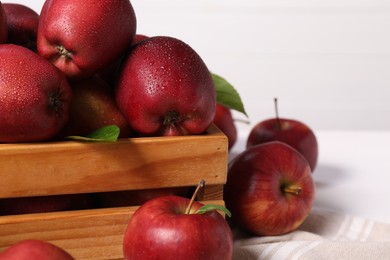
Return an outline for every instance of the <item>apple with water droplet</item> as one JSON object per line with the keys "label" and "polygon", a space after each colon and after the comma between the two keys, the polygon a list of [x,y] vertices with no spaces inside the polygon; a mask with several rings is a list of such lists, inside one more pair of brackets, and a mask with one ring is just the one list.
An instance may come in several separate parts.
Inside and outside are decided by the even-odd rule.
{"label": "apple with water droplet", "polygon": [[216,107],[216,93],[211,75],[207,67],[199,55],[189,45],[178,39],[166,36],[154,36],[143,40],[132,47],[123,61],[116,87],[116,102],[133,130],[142,136],[168,136],[194,134],[204,134],[213,121]]}

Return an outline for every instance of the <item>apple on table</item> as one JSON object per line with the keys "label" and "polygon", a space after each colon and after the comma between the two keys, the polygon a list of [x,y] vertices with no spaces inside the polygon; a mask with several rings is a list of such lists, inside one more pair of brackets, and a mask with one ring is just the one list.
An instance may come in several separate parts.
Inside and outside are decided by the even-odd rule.
{"label": "apple on table", "polygon": [[247,148],[255,145],[272,141],[281,141],[291,146],[301,153],[309,163],[311,168],[311,171],[314,172],[318,159],[318,143],[313,130],[307,125],[300,121],[294,120],[292,119],[280,118],[278,114],[277,99],[274,99],[275,105],[276,117],[259,122],[253,127],[249,134],[247,141]]}
{"label": "apple on table", "polygon": [[270,235],[281,235],[292,231],[299,227],[309,214],[313,203],[315,192],[315,187],[312,176],[310,166],[307,161],[300,153],[290,146],[284,143],[277,141],[272,141],[250,147],[239,154],[229,163],[227,181],[224,190],[224,199],[227,207],[232,213],[232,220],[234,224],[254,234],[263,236]]}

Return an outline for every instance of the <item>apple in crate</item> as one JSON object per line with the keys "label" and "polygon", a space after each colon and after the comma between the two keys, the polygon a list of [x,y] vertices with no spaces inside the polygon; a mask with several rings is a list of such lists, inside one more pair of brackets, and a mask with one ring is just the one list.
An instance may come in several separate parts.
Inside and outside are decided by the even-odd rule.
{"label": "apple in crate", "polygon": [[223,105],[217,103],[216,107],[216,111],[214,119],[214,124],[227,136],[228,140],[228,146],[229,150],[233,147],[237,140],[237,128],[234,122],[231,111],[229,108]]}
{"label": "apple in crate", "polygon": [[277,111],[276,100],[275,98],[276,118],[264,120],[255,125],[250,132],[247,141],[247,147],[272,141],[281,141],[293,147],[304,156],[309,163],[312,172],[315,170],[318,159],[318,143],[315,134],[311,128],[302,122],[296,120],[283,118],[279,118]]}
{"label": "apple in crate", "polygon": [[85,1],[73,0],[46,0],[40,13],[37,37],[37,49],[39,54],[53,63],[70,78],[75,79],[86,78],[91,76],[118,59],[128,48],[132,42],[136,31],[136,18],[134,10],[129,0],[103,1],[83,0]]}
{"label": "apple in crate", "polygon": [[210,72],[201,58],[189,45],[176,38],[165,36],[155,36],[143,40],[134,45],[124,59],[119,74],[116,90],[116,101],[120,109],[134,131],[142,136],[168,136],[192,134],[203,134],[212,123],[215,115],[216,99],[216,93]]}
{"label": "apple in crate", "polygon": [[34,51],[36,50],[36,46],[37,32],[39,20],[39,15],[35,11],[28,7],[22,4],[12,3],[3,3],[3,7],[7,18],[8,36],[8,43],[12,43],[26,47]]}
{"label": "apple in crate", "polygon": [[5,13],[1,1],[0,4],[0,44],[8,42],[7,41],[8,31],[7,26],[7,22]]}
{"label": "apple in crate", "polygon": [[52,64],[34,52],[24,47],[11,44],[1,44],[0,49],[0,137],[0,143],[13,142],[25,142],[42,141],[50,139],[56,135],[62,128],[68,120],[71,97],[71,88],[65,76]]}
{"label": "apple in crate", "polygon": [[51,243],[39,240],[27,239],[28,240],[23,240],[17,243],[10,246],[4,251],[0,253],[0,260],[54,260],[52,259],[61,260],[73,260],[74,258],[67,252],[63,249]]}
{"label": "apple in crate", "polygon": [[309,164],[301,154],[289,145],[278,141],[275,141],[253,146],[243,151],[229,163],[227,181],[224,190],[224,198],[226,205],[232,213],[232,219],[233,223],[250,232],[259,235],[281,235],[297,229],[309,214],[313,203],[315,192],[315,188]]}
{"label": "apple in crate", "polygon": [[61,133],[66,136],[72,135],[81,136],[86,135],[108,125],[117,125],[120,129],[120,137],[122,138],[131,136],[131,130],[129,125],[124,117],[119,110],[115,102],[113,91],[109,85],[102,79],[97,74],[87,79],[74,82],[70,82],[73,94],[70,109],[69,121]]}
{"label": "apple in crate", "polygon": [[124,235],[123,250],[125,259],[173,259],[178,260],[182,259],[191,260],[200,259],[204,260],[213,259],[217,260],[224,259],[232,259],[233,241],[231,230],[224,217],[214,209],[210,211],[199,211],[205,208],[202,203],[193,201],[194,196],[190,201],[190,199],[178,196],[165,196],[150,200],[138,208],[130,220]]}

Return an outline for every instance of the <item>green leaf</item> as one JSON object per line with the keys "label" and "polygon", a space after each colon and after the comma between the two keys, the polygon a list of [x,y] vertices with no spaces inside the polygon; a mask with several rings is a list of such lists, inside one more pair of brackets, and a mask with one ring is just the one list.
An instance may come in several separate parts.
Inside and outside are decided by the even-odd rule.
{"label": "green leaf", "polygon": [[243,103],[239,94],[235,88],[225,79],[217,74],[211,73],[214,83],[216,91],[216,97],[217,103],[218,103],[225,106],[229,108],[240,112],[247,116],[248,116],[245,110]]}
{"label": "green leaf", "polygon": [[196,213],[197,214],[203,214],[207,212],[215,210],[219,210],[223,212],[229,217],[231,217],[231,212],[225,207],[221,205],[213,204],[205,204],[207,205],[203,205]]}
{"label": "green leaf", "polygon": [[101,128],[85,136],[67,136],[67,139],[73,139],[71,140],[81,141],[110,142],[116,142],[119,136],[120,130],[119,126],[113,125],[109,125]]}

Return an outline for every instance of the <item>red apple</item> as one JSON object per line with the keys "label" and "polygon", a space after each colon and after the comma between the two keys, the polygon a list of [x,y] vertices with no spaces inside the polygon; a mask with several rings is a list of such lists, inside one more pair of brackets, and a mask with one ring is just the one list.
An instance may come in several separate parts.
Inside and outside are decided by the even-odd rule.
{"label": "red apple", "polygon": [[74,258],[67,252],[63,249],[49,242],[38,240],[30,239],[26,239],[28,240],[23,240],[17,243],[10,246],[4,251],[0,253],[0,260],[23,260],[27,259],[32,260],[54,260],[52,259],[61,260],[73,260]]}
{"label": "red apple", "polygon": [[5,13],[1,1],[0,4],[0,44],[8,42],[7,41],[8,31],[7,26],[7,22]]}
{"label": "red apple", "polygon": [[74,0],[46,0],[42,9],[39,22],[37,40],[37,47],[39,54],[49,60],[69,77],[78,79],[89,77],[102,69],[117,60],[130,45],[135,34],[136,28],[136,17],[132,6],[129,0],[105,1],[86,0],[82,1]]}
{"label": "red apple", "polygon": [[227,207],[232,213],[232,219],[235,224],[248,231],[258,235],[281,235],[297,229],[309,214],[313,203],[315,192],[315,188],[309,164],[300,153],[290,146],[282,142],[274,141],[250,147],[241,153],[230,162],[228,170],[227,182],[224,189],[224,198]]}
{"label": "red apple", "polygon": [[178,260],[183,259],[187,260],[198,259],[206,260],[213,259],[217,260],[224,259],[232,259],[233,244],[232,233],[225,219],[215,210],[207,212],[203,214],[197,214],[196,211],[204,205],[195,201],[189,213],[185,215],[186,209],[190,202],[190,199],[176,196],[164,196],[149,201],[142,205],[134,214],[130,220],[124,235],[123,249],[124,251],[124,259],[173,259]]}
{"label": "red apple", "polygon": [[71,100],[71,89],[65,75],[49,62],[32,51],[24,47],[10,44],[2,44],[0,48],[0,134],[0,142],[29,142],[47,140],[55,136],[66,123],[69,115],[69,108]]}
{"label": "red apple", "polygon": [[[304,156],[310,165],[312,172],[315,170],[318,158],[318,145],[316,137],[312,129],[302,122],[291,119],[280,118],[277,114],[276,118],[269,119],[259,122],[254,126],[249,134],[247,141],[247,147],[272,141],[281,141],[293,147]],[[276,99],[275,104],[276,106]]]}
{"label": "red apple", "polygon": [[230,109],[220,104],[217,104],[216,109],[216,111],[214,119],[214,123],[228,138],[228,146],[229,150],[233,147],[237,140],[237,129],[233,119],[232,114]]}
{"label": "red apple", "polygon": [[15,3],[4,3],[3,6],[7,18],[8,36],[8,43],[11,43],[24,46],[36,52],[36,44],[39,16],[35,11],[28,7],[24,5]]}
{"label": "red apple", "polygon": [[133,130],[143,136],[202,134],[212,123],[215,115],[216,97],[213,80],[209,71],[202,59],[190,46],[175,38],[164,36],[155,36],[142,41],[132,47],[122,66],[116,88],[116,98],[117,104]]}

